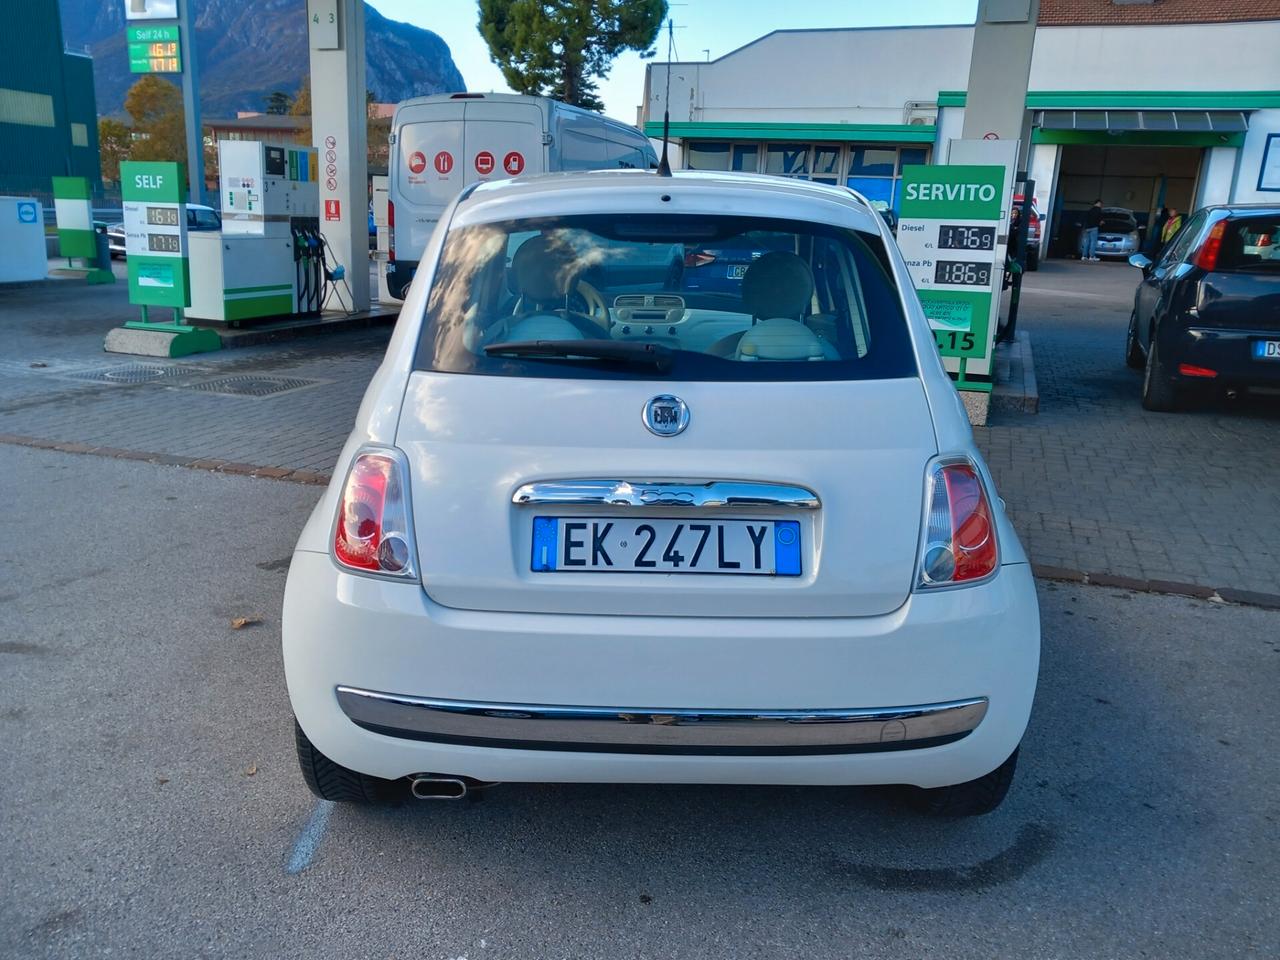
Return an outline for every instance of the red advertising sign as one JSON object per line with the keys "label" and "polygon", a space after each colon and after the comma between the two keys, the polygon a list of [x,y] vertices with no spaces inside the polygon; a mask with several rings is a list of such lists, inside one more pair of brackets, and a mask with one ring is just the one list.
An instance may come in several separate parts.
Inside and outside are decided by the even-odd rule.
{"label": "red advertising sign", "polygon": [[510,151],[504,158],[503,165],[507,175],[514,176],[518,175],[524,170],[525,162],[523,155],[517,151]]}
{"label": "red advertising sign", "polygon": [[415,174],[419,174],[423,172],[427,163],[425,155],[419,151],[415,151],[408,157],[408,166],[410,171]]}
{"label": "red advertising sign", "polygon": [[474,165],[477,172],[482,175],[487,175],[493,172],[495,161],[495,157],[491,152],[485,151],[481,151],[476,156],[474,160]]}
{"label": "red advertising sign", "polygon": [[325,221],[338,221],[341,219],[340,208],[340,200],[336,199],[326,199],[324,203]]}
{"label": "red advertising sign", "polygon": [[437,172],[441,175],[445,175],[449,174],[453,166],[453,158],[451,153],[447,151],[439,151],[434,158],[434,166]]}

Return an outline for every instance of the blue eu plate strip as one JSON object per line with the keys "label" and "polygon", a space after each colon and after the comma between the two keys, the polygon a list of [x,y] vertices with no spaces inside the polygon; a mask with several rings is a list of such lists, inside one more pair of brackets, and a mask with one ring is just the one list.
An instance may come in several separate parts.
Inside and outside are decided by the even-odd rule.
{"label": "blue eu plate strip", "polygon": [[775,534],[775,573],[780,576],[800,576],[802,571],[800,544],[800,524],[796,521],[777,521],[774,526]]}
{"label": "blue eu plate strip", "polygon": [[555,518],[535,517],[533,521],[533,535],[531,569],[535,571],[554,571],[556,567],[558,540],[558,522]]}

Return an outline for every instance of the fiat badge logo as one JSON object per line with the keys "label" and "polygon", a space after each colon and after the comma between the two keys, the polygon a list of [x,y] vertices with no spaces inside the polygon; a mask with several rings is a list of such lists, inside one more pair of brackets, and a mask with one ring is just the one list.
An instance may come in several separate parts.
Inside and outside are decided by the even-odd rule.
{"label": "fiat badge logo", "polygon": [[690,418],[688,407],[680,398],[670,395],[660,395],[652,398],[645,404],[642,418],[645,426],[653,434],[660,437],[671,437],[680,434],[687,428]]}

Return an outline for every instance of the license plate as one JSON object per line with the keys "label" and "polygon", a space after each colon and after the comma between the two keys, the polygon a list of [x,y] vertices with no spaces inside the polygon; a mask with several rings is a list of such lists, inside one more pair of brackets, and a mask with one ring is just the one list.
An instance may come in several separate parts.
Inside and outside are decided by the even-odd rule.
{"label": "license plate", "polygon": [[727,278],[736,280],[743,279],[749,265],[729,265],[727,268]]}
{"label": "license plate", "polygon": [[1257,359],[1280,360],[1280,340],[1260,341],[1253,341],[1253,356]]}
{"label": "license plate", "polygon": [[585,572],[801,576],[800,525],[797,521],[725,519],[534,517],[533,526],[532,572]]}

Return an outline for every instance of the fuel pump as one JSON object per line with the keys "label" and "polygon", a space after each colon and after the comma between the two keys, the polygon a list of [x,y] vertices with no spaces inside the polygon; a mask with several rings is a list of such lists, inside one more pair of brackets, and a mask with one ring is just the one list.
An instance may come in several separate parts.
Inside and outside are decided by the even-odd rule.
{"label": "fuel pump", "polygon": [[222,228],[220,232],[190,232],[191,304],[187,316],[232,325],[317,312],[321,303],[312,237],[319,234],[318,160],[315,149],[291,144],[275,144],[257,141],[221,141],[219,147]]}

